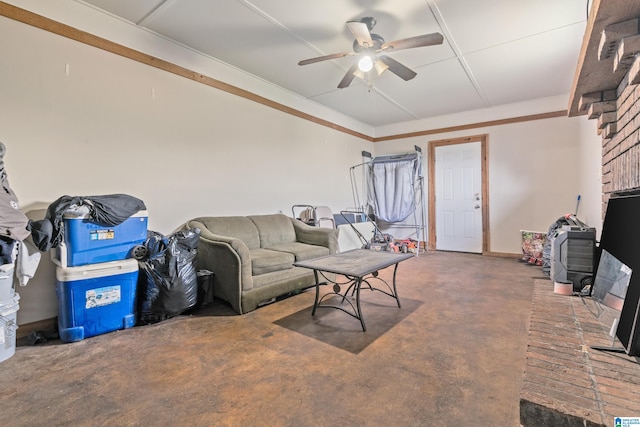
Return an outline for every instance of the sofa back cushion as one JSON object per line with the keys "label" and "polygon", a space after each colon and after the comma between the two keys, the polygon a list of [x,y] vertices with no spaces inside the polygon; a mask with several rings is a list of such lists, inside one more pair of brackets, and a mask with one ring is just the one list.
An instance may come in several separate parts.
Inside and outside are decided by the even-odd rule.
{"label": "sofa back cushion", "polygon": [[248,217],[255,225],[258,231],[260,242],[260,247],[264,248],[268,248],[275,245],[294,242],[296,241],[296,233],[290,218],[283,214],[272,214],[270,215],[257,215]]}
{"label": "sofa back cushion", "polygon": [[256,249],[260,248],[260,237],[257,229],[253,221],[246,217],[238,216],[233,216],[229,217],[202,217],[194,219],[200,222],[210,231],[215,234],[228,237],[236,238],[244,242],[248,249]]}

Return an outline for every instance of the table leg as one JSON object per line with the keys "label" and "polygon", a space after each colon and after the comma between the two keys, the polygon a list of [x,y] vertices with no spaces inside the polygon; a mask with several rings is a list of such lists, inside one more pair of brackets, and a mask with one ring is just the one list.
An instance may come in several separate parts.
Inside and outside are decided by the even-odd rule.
{"label": "table leg", "polygon": [[396,283],[396,274],[398,267],[399,263],[398,263],[396,264],[395,265],[393,275],[393,291],[395,298],[397,302],[398,307],[401,308],[401,305],[399,297],[397,292]]}
{"label": "table leg", "polygon": [[364,332],[366,332],[366,328],[361,309],[360,299],[360,295],[361,285],[363,280],[361,276],[356,279],[356,301],[357,313],[357,317],[360,321],[363,331]]}
{"label": "table leg", "polygon": [[314,274],[316,286],[315,300],[314,305],[312,312],[312,316],[314,316],[316,311],[317,306],[318,308],[319,296],[319,289],[320,285],[318,273],[318,270],[314,270]]}

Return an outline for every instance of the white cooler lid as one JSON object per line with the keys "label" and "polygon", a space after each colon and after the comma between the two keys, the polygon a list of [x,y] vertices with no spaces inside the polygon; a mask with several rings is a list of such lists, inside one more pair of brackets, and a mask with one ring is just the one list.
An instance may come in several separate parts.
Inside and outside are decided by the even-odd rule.
{"label": "white cooler lid", "polygon": [[130,273],[138,270],[138,261],[134,259],[127,259],[123,260],[102,263],[88,264],[87,265],[72,267],[66,267],[56,266],[56,279],[61,282],[81,280]]}

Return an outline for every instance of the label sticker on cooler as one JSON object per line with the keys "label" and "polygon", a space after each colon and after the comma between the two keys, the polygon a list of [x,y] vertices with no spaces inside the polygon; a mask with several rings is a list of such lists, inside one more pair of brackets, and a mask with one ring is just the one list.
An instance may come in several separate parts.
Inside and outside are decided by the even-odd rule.
{"label": "label sticker on cooler", "polygon": [[100,230],[94,230],[90,231],[90,240],[94,241],[95,240],[111,240],[115,238],[115,231],[112,229],[104,229]]}
{"label": "label sticker on cooler", "polygon": [[86,302],[85,307],[87,309],[99,307],[120,302],[121,300],[121,288],[119,284],[115,286],[111,286],[87,290],[85,294],[86,298]]}

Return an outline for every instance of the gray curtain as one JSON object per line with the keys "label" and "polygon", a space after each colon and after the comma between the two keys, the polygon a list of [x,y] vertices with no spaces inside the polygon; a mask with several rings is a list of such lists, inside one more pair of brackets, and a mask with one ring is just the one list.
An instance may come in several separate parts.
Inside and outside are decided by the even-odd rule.
{"label": "gray curtain", "polygon": [[369,195],[369,204],[376,214],[378,219],[388,222],[401,222],[416,210],[414,187],[415,175],[419,167],[419,159],[417,155],[412,153],[411,155],[389,156],[374,159],[371,164],[369,182],[370,186]]}

